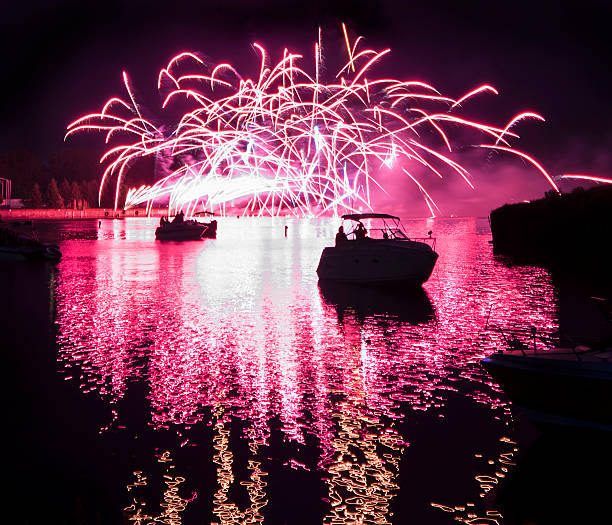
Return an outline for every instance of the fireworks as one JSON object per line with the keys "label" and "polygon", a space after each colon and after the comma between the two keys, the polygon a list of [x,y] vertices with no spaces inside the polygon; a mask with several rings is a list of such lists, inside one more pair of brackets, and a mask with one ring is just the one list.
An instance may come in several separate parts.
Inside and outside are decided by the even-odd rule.
{"label": "fireworks", "polygon": [[612,179],[608,178],[590,175],[584,174],[563,174],[560,178],[567,179],[573,179],[582,180],[607,184],[612,184]]}
{"label": "fireworks", "polygon": [[372,69],[390,50],[359,49],[360,37],[352,44],[343,24],[348,60],[329,83],[323,81],[321,38],[314,45],[314,71],[311,75],[299,65],[306,59],[285,49],[281,59],[273,65],[265,48],[254,42],[253,48],[259,56],[259,74],[257,80],[245,79],[229,64],[209,65],[194,53],[185,52],[175,56],[159,74],[157,87],[162,95],[161,119],[144,118],[125,72],[122,77],[128,97],[109,99],[100,112],[86,115],[68,125],[67,136],[83,130],[105,131],[107,144],[122,143],[110,148],[100,159],[106,166],[100,186],[100,196],[106,184],[115,182],[115,209],[119,203],[120,187],[131,164],[141,157],[155,156],[157,165],[171,166],[155,184],[128,190],[125,208],[162,202],[189,215],[201,209],[224,212],[226,205],[240,206],[244,213],[266,215],[285,213],[317,215],[370,209],[373,188],[384,190],[384,172],[396,171],[405,174],[423,196],[432,216],[439,209],[427,189],[427,177],[460,177],[469,187],[474,187],[467,169],[457,159],[458,135],[486,137],[470,144],[518,155],[538,169],[556,191],[556,184],[541,165],[524,153],[513,148],[509,141],[519,136],[510,129],[523,118],[544,119],[536,113],[521,113],[501,127],[465,118],[457,114],[472,97],[485,93],[498,94],[494,87],[485,84],[454,100],[425,82],[372,77]]}

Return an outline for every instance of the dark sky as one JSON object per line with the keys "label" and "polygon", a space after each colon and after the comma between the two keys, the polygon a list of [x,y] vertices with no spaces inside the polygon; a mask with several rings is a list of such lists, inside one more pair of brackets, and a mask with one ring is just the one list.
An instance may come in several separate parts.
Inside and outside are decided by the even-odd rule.
{"label": "dark sky", "polygon": [[611,2],[580,1],[567,8],[558,3],[537,0],[504,2],[382,2],[355,0],[342,2],[317,0],[304,3],[247,0],[146,2],[141,0],[96,2],[42,0],[30,2],[12,2],[2,8],[0,34],[3,52],[3,91],[1,116],[0,149],[25,148],[44,155],[61,146],[66,124],[85,113],[96,110],[112,95],[123,95],[120,72],[126,69],[142,103],[157,105],[155,92],[157,73],[174,54],[187,49],[203,53],[215,62],[230,61],[246,76],[256,75],[259,59],[249,44],[261,41],[277,59],[285,46],[310,56],[319,25],[323,27],[324,51],[334,71],[343,50],[339,23],[346,22],[352,34],[366,36],[368,46],[380,49],[391,46],[392,53],[375,71],[405,80],[416,79],[428,81],[450,96],[457,97],[483,82],[492,83],[502,94],[493,101],[483,101],[480,110],[488,120],[501,124],[519,111],[530,109],[544,114],[547,124],[533,123],[521,127],[522,145],[541,158],[574,150],[577,163],[607,150],[612,136],[610,36]]}

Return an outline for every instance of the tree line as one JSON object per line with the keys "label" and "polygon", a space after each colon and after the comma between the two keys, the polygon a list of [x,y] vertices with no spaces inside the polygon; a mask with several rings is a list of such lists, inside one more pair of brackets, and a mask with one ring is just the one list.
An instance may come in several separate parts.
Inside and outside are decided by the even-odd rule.
{"label": "tree line", "polygon": [[69,182],[65,177],[58,186],[56,179],[52,177],[43,192],[38,182],[34,183],[29,201],[30,207],[35,208],[71,208],[78,209],[98,207],[99,202],[98,197],[99,186],[97,181],[93,180],[80,182],[75,181]]}
{"label": "tree line", "polygon": [[[0,177],[12,180],[12,198],[23,199],[26,206],[34,208],[71,208],[114,207],[115,183],[106,186],[99,201],[99,188],[104,168],[99,162],[99,154],[91,150],[67,148],[61,150],[51,153],[44,163],[35,153],[27,151],[12,151],[0,152]],[[126,178],[120,189],[119,205],[122,206],[129,186],[138,186],[145,183],[150,185],[154,179],[154,158],[144,158],[129,167]]]}

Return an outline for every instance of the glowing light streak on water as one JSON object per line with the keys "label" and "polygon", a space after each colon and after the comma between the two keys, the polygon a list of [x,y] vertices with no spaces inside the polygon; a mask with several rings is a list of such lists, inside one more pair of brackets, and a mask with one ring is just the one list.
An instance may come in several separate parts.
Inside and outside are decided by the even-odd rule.
{"label": "glowing light streak on water", "polygon": [[[204,243],[154,243],[154,220],[143,219],[105,222],[97,241],[65,241],[56,289],[59,356],[70,382],[107,400],[114,415],[102,433],[116,432],[121,403],[131,383],[146,384],[150,425],[181,433],[180,442],[189,439],[188,428],[210,423],[215,430],[219,490],[243,483],[252,504],[246,505],[214,495],[220,518],[227,512],[258,521],[268,497],[261,447],[269,446],[273,418],[287,443],[303,446],[315,439],[315,461],[293,456],[286,468],[318,470],[328,476],[326,519],[374,516],[382,523],[390,522],[389,509],[397,491],[397,477],[403,454],[412,447],[410,431],[398,429],[402,423],[420,415],[445,421],[449,398],[459,396],[488,410],[487,425],[496,420],[501,428],[512,417],[501,393],[476,363],[500,341],[481,337],[486,320],[501,327],[514,327],[517,318],[547,334],[557,329],[553,287],[545,271],[534,268],[509,268],[493,259],[481,222],[471,219],[453,221],[415,220],[406,222],[409,233],[436,229],[441,257],[423,294],[408,295],[366,289],[355,295],[318,287],[314,270],[322,248],[332,239],[337,225],[329,220],[295,220],[289,224],[290,237],[283,237],[284,221],[277,219],[219,218],[224,237]],[[243,434],[234,437],[249,442],[248,475],[235,471],[229,437],[231,420],[243,422]],[[477,497],[503,473],[508,463],[478,464],[479,478],[473,480]],[[512,462],[511,444],[500,442],[493,456]],[[479,502],[468,514],[486,515],[486,504]]]}
{"label": "glowing light streak on water", "polygon": [[182,515],[190,501],[197,497],[194,493],[190,499],[183,498],[179,493],[180,485],[185,482],[185,477],[175,475],[173,462],[169,451],[166,451],[158,457],[158,462],[166,465],[165,471],[163,475],[163,481],[165,488],[162,494],[162,501],[160,505],[162,512],[157,516],[150,515],[144,512],[147,503],[138,492],[139,487],[144,487],[148,485],[148,477],[144,476],[142,471],[135,471],[134,475],[136,479],[133,483],[127,485],[127,490],[131,493],[132,499],[132,504],[123,509],[128,517],[129,521],[137,525],[144,525],[157,522],[169,525],[181,525],[182,521]]}

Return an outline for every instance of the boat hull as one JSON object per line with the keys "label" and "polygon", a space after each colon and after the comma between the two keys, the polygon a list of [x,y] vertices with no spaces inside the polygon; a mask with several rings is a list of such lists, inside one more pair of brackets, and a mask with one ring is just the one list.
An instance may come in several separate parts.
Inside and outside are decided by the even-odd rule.
{"label": "boat hull", "polygon": [[19,246],[15,247],[9,246],[0,246],[0,261],[58,261],[62,255],[58,247],[53,245],[41,245],[32,247],[26,246]]}
{"label": "boat hull", "polygon": [[348,241],[337,246],[324,248],[317,270],[319,280],[374,285],[389,285],[420,286],[430,277],[438,257],[428,244],[411,241],[370,240]]}
{"label": "boat hull", "polygon": [[24,261],[30,258],[22,250],[0,247],[0,261]]}
{"label": "boat hull", "polygon": [[563,356],[561,351],[553,351],[537,353],[527,352],[497,353],[483,360],[482,365],[500,385],[513,403],[537,424],[548,425],[581,426],[612,430],[612,404],[610,397],[612,390],[612,362],[608,361],[610,352],[603,352],[601,359],[585,354],[587,358],[578,359],[571,349]]}
{"label": "boat hull", "polygon": [[217,230],[217,220],[213,220],[208,223],[205,223],[207,227],[202,236],[204,238],[216,238]]}

